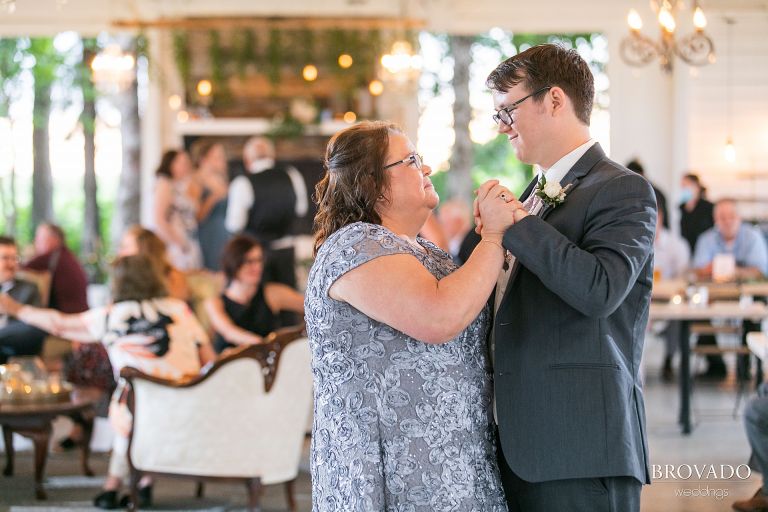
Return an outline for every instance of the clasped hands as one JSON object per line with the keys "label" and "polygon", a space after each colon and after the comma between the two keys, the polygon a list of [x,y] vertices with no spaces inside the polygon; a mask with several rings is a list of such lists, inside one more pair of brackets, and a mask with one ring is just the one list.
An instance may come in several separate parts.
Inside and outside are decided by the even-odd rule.
{"label": "clasped hands", "polygon": [[488,180],[475,191],[476,195],[473,206],[473,210],[476,226],[475,231],[484,238],[489,236],[501,238],[505,230],[515,223],[520,221],[529,214],[510,190],[501,185],[498,180]]}

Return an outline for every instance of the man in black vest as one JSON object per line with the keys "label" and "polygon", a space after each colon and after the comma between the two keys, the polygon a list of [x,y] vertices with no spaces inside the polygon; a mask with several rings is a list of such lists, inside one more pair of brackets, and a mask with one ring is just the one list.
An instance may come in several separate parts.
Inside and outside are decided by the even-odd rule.
{"label": "man in black vest", "polygon": [[243,150],[243,158],[246,174],[236,177],[230,185],[225,225],[228,231],[234,234],[244,232],[255,237],[263,243],[268,255],[264,280],[283,283],[296,288],[295,263],[293,241],[290,235],[294,220],[305,215],[308,207],[308,201],[305,182],[300,173],[294,167],[275,164],[275,149],[272,141],[264,137],[251,137],[245,144]]}

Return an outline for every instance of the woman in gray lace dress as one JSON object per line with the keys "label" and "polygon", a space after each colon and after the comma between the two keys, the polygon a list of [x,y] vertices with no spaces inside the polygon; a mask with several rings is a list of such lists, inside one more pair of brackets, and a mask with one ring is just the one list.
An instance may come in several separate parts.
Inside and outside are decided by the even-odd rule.
{"label": "woman in gray lace dress", "polygon": [[390,124],[365,122],[338,133],[327,145],[325,176],[317,186],[316,259],[309,276],[305,304],[307,326],[313,357],[315,408],[311,454],[313,511],[506,511],[496,460],[492,407],[491,371],[485,344],[490,320],[486,305],[504,261],[501,234],[513,221],[513,211],[520,203],[505,200],[509,192],[497,185],[479,190],[478,206],[482,221],[482,240],[465,266],[457,269],[448,254],[417,235],[426,219],[439,200],[429,179],[430,171],[402,131]]}

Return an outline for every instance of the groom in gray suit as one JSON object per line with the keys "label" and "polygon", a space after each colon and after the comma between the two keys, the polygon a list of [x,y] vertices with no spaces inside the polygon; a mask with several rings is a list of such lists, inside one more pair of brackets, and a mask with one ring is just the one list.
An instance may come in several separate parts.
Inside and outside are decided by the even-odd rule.
{"label": "groom in gray suit", "polygon": [[[652,286],[652,253],[657,207],[651,185],[643,178],[609,159],[588,132],[594,93],[593,75],[577,52],[557,45],[540,45],[527,50],[501,63],[486,79],[494,100],[499,133],[507,135],[520,161],[537,165],[539,173],[520,198],[524,206],[516,211],[516,222],[504,234],[503,244],[509,260],[498,281],[493,334],[497,422],[499,431],[499,461],[510,511],[607,511],[630,512],[639,510],[641,485],[649,481],[644,405],[639,370]],[[505,192],[499,200],[510,200]]]}

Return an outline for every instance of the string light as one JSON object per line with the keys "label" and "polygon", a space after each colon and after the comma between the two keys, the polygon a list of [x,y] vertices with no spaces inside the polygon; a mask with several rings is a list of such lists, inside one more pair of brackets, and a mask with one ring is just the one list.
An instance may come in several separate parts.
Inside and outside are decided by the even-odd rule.
{"label": "string light", "polygon": [[375,79],[370,82],[368,87],[370,94],[374,96],[378,96],[382,94],[384,89],[384,84],[379,80]]}
{"label": "string light", "polygon": [[206,79],[201,79],[197,84],[196,90],[200,96],[206,97],[211,95],[212,91],[212,83]]}
{"label": "string light", "polygon": [[352,57],[348,54],[341,54],[338,58],[338,65],[342,68],[346,69],[351,67],[354,61]]}
{"label": "string light", "polygon": [[168,104],[171,109],[173,110],[177,110],[181,107],[182,101],[182,100],[179,94],[174,94],[168,97]]}
{"label": "string light", "polygon": [[309,82],[316,80],[318,76],[318,71],[317,67],[312,64],[309,64],[304,67],[302,71],[302,75],[305,80]]}

